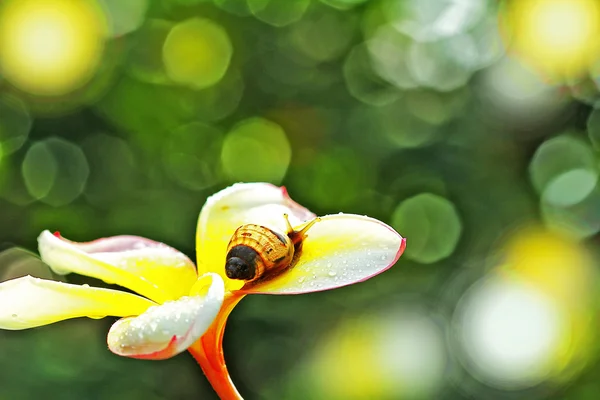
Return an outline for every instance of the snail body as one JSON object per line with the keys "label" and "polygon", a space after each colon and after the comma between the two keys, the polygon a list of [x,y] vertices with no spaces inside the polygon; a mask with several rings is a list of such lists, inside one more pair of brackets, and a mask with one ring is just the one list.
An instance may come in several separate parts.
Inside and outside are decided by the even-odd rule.
{"label": "snail body", "polygon": [[227,247],[225,270],[227,278],[243,280],[247,282],[256,281],[282,272],[290,267],[294,260],[294,256],[298,254],[301,249],[302,241],[306,236],[306,232],[319,218],[312,221],[299,231],[295,231],[290,225],[286,215],[288,230],[286,234],[282,234],[263,226],[252,224],[241,225],[234,233]]}

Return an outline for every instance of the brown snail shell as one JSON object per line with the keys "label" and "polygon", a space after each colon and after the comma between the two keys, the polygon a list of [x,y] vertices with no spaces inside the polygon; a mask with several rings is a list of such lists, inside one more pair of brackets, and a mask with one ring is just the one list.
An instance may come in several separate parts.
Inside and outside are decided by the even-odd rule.
{"label": "brown snail shell", "polygon": [[294,259],[295,254],[299,253],[306,231],[320,219],[316,218],[305,226],[299,231],[295,231],[287,221],[288,230],[287,234],[281,234],[263,226],[252,224],[241,225],[234,233],[227,248],[225,271],[228,278],[243,280],[249,282],[275,275],[282,272],[291,266]]}

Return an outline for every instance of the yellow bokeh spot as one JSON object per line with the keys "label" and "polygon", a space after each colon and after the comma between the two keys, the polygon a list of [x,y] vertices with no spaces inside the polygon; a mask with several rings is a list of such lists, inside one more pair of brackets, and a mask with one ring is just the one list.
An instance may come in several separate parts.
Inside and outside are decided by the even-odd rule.
{"label": "yellow bokeh spot", "polygon": [[513,0],[508,2],[502,17],[506,31],[510,37],[510,46],[522,58],[552,77],[576,76],[585,72],[600,55],[600,4],[595,0]]}
{"label": "yellow bokeh spot", "polygon": [[219,25],[207,19],[193,18],[178,24],[169,32],[163,47],[163,61],[167,75],[175,82],[199,89],[214,85],[222,79],[228,68],[232,54],[232,46],[226,31]]}
{"label": "yellow bokeh spot", "polygon": [[7,80],[20,89],[36,95],[56,96],[65,94],[81,87],[92,77],[103,50],[106,27],[106,23],[103,13],[95,3],[85,0],[13,0],[0,5],[0,70]]}
{"label": "yellow bokeh spot", "polygon": [[327,397],[333,399],[352,399],[383,398],[387,392],[391,392],[390,384],[380,372],[377,356],[372,350],[373,345],[372,340],[375,330],[371,323],[355,323],[349,325],[352,329],[341,330],[320,350],[316,365],[316,377],[323,380],[316,383]]}
{"label": "yellow bokeh spot", "polygon": [[592,286],[595,281],[596,273],[592,266],[592,261],[586,249],[580,244],[567,238],[541,230],[531,230],[524,231],[512,238],[506,249],[506,261],[504,269],[529,282],[535,284],[537,288],[556,299],[565,304],[581,300],[593,290]]}
{"label": "yellow bokeh spot", "polygon": [[548,297],[565,316],[565,333],[557,347],[552,362],[554,380],[563,381],[570,379],[584,367],[589,359],[598,355],[592,346],[595,327],[597,322],[595,300],[599,279],[592,256],[584,246],[567,238],[543,230],[527,229],[514,236],[507,246],[505,252],[505,262],[498,272],[505,278],[518,280],[527,283]]}

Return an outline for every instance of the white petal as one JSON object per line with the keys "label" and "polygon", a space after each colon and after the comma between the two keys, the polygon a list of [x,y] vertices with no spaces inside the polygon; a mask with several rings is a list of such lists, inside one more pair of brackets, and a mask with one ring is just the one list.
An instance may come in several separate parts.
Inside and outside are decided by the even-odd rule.
{"label": "white petal", "polygon": [[180,299],[149,308],[146,312],[138,317],[126,318],[117,321],[110,329],[107,340],[110,350],[119,355],[136,358],[157,359],[169,358],[184,351],[203,335],[217,315],[222,305],[225,293],[223,280],[217,274],[209,273],[199,278],[199,280],[210,279],[210,285],[207,292],[203,295],[185,296]]}
{"label": "white petal", "polygon": [[238,183],[209,197],[201,212],[198,223],[196,240],[198,265],[198,270],[214,272],[221,275],[228,289],[237,289],[243,285],[243,281],[230,280],[225,274],[225,264],[226,248],[233,234],[238,227],[245,224],[255,224],[262,225],[280,232],[286,232],[286,226],[284,214],[288,214],[290,221],[293,225],[298,225],[315,217],[313,213],[292,200],[285,189],[264,183]]}
{"label": "white petal", "polygon": [[108,283],[123,286],[160,303],[169,300],[178,298],[189,292],[197,277],[195,267],[192,261],[182,253],[164,244],[140,237],[132,236],[116,236],[85,243],[77,243],[52,234],[48,231],[43,231],[38,239],[40,257],[58,274],[76,273],[100,279]]}
{"label": "white petal", "polygon": [[24,329],[40,326],[71,318],[82,317],[101,318],[105,316],[128,316],[142,313],[155,304],[147,299],[128,293],[107,289],[63,283],[26,276],[21,278],[6,281],[0,284],[0,329],[7,329],[11,330]]}
{"label": "white petal", "polygon": [[296,294],[327,290],[364,281],[386,270],[396,263],[405,248],[405,240],[392,228],[378,220],[363,216],[348,214],[327,215],[309,229],[296,264],[289,270],[270,280],[251,287],[245,287],[242,291],[250,293],[283,294]]}

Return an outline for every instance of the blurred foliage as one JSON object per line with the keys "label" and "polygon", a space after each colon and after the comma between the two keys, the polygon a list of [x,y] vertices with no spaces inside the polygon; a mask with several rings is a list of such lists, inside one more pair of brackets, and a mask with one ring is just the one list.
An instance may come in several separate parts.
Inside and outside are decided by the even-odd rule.
{"label": "blurred foliage", "polygon": [[[225,337],[225,352],[233,379],[247,399],[595,399],[600,391],[598,353],[598,235],[600,228],[599,144],[600,140],[600,7],[592,0],[191,0],[7,0],[0,3],[0,239],[0,265],[3,280],[26,274],[50,277],[36,256],[14,247],[36,250],[36,237],[43,229],[58,230],[78,242],[118,234],[136,234],[168,243],[192,257],[196,218],[207,196],[236,181],[266,181],[286,186],[293,198],[318,214],[345,212],[367,214],[387,222],[409,239],[407,250],[395,268],[366,283],[329,292],[287,297],[251,296],[231,316]],[[24,332],[0,332],[0,399],[180,399],[216,397],[199,369],[187,353],[162,363],[119,358],[105,349],[109,320],[75,320]],[[82,277],[68,276],[70,282],[104,285]]]}

